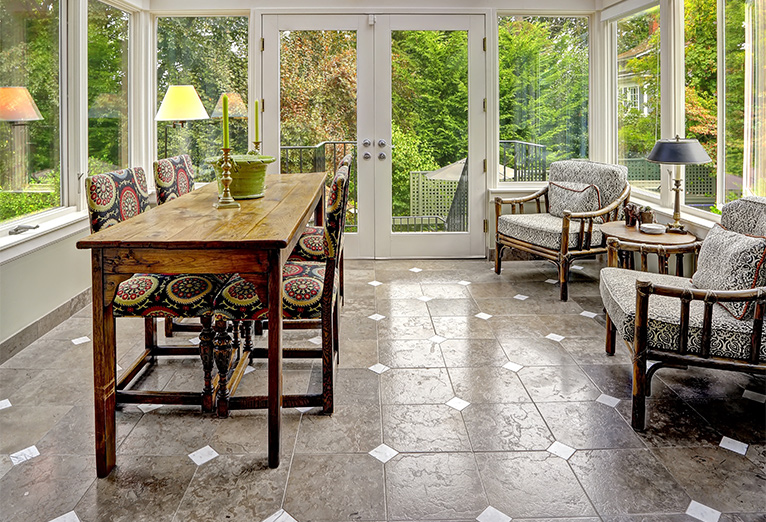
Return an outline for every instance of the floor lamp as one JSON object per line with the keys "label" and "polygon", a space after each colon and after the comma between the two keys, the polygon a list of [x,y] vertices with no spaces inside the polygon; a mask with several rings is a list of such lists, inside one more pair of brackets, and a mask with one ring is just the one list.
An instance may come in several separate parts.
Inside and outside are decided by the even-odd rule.
{"label": "floor lamp", "polygon": [[168,151],[168,128],[178,126],[183,127],[186,121],[209,119],[207,112],[204,107],[200,98],[193,85],[170,85],[167,91],[155,118],[156,121],[169,121],[173,123],[165,125],[165,136],[164,157],[167,157]]}

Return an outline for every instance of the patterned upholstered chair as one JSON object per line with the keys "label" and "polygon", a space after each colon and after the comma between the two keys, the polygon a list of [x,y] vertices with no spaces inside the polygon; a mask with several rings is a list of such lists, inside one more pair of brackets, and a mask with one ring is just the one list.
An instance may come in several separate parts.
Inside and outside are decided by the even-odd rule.
{"label": "patterned upholstered chair", "polygon": [[[335,366],[337,361],[339,340],[339,264],[343,246],[343,232],[345,224],[345,210],[349,192],[348,164],[342,164],[334,176],[327,203],[327,212],[323,234],[323,261],[290,259],[286,262],[283,271],[283,317],[286,328],[321,329],[322,347],[318,350],[284,350],[284,357],[322,358],[323,385],[321,397],[317,397],[326,413],[333,413],[333,393]],[[257,293],[253,285],[236,275],[224,288],[215,300],[214,311],[217,323],[220,319],[265,321],[268,312],[266,304]],[[251,350],[251,356],[266,356],[267,349]]]}
{"label": "patterned upholstered chair", "polygon": [[[126,389],[144,367],[160,355],[201,355],[207,384],[212,383],[212,332],[211,327],[213,300],[228,279],[228,276],[202,275],[136,274],[118,285],[113,303],[114,317],[145,317],[145,351],[125,372],[117,385],[117,402],[142,402],[190,404],[199,399],[205,410],[212,411],[212,386],[200,393],[135,391]],[[86,180],[86,191],[90,220],[90,228],[94,233],[136,216],[149,208],[146,178],[142,168],[131,168],[113,172],[89,176]],[[201,317],[208,330],[201,337],[200,348],[188,347],[161,347],[157,345],[156,321],[157,317]]]}
{"label": "patterned upholstered chair", "polygon": [[[568,298],[569,269],[574,259],[605,253],[606,247],[599,227],[601,223],[617,219],[620,208],[627,202],[630,192],[630,186],[627,181],[627,168],[619,165],[612,165],[580,160],[569,160],[551,163],[549,170],[549,186],[529,196],[511,199],[495,198],[496,231],[495,272],[500,275],[503,248],[514,248],[552,261],[558,266],[561,300],[565,302]],[[535,213],[524,213],[524,206],[534,204]],[[511,214],[502,214],[503,205],[510,205]]]}
{"label": "patterned upholstered chair", "polygon": [[[289,259],[291,261],[311,261],[326,262],[327,259],[325,249],[325,231],[324,227],[318,226],[307,226],[298,242]],[[341,299],[343,297],[344,275],[344,256],[342,250],[339,254],[339,287]],[[350,170],[353,158],[350,153],[342,159],[338,167],[347,166]],[[325,211],[325,219],[329,219],[330,212],[329,204]],[[336,212],[345,212],[345,206],[341,209],[337,209]]]}
{"label": "patterned upholstered chair", "polygon": [[[720,225],[715,225],[703,242],[684,246],[642,245],[609,238],[610,265],[614,265],[618,251],[639,251],[643,255],[658,254],[661,273],[657,274],[612,267],[602,269],[600,277],[600,291],[607,314],[606,354],[614,354],[617,336],[622,337],[633,350],[633,388],[632,427],[637,430],[645,429],[645,397],[649,395],[651,379],[657,370],[666,366],[682,367],[697,366],[766,375],[766,340],[763,336],[763,320],[766,297],[766,198],[753,197],[734,201],[724,206]],[[667,256],[690,254],[697,269],[691,279],[667,274]],[[647,369],[647,360],[656,361]],[[682,261],[677,258],[677,274]]]}

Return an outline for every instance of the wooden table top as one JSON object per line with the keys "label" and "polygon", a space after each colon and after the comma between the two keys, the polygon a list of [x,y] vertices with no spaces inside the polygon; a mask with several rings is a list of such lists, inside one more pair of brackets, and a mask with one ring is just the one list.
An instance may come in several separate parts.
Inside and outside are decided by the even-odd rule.
{"label": "wooden table top", "polygon": [[297,174],[274,174],[266,176],[266,189],[264,198],[237,201],[242,205],[240,209],[218,209],[212,206],[217,200],[217,183],[210,183],[201,188],[78,241],[77,248],[86,249],[116,247],[174,249],[208,249],[215,248],[238,249],[284,249],[302,226],[302,221],[295,218],[296,214],[304,217],[314,211],[312,204],[319,196],[324,187],[325,173],[301,173]]}
{"label": "wooden table top", "polygon": [[637,226],[631,227],[626,227],[624,221],[613,221],[599,225],[600,229],[603,234],[609,237],[614,237],[620,240],[639,243],[649,244],[680,245],[692,243],[698,239],[693,234],[687,233],[682,234],[676,233],[649,234],[640,231]]}

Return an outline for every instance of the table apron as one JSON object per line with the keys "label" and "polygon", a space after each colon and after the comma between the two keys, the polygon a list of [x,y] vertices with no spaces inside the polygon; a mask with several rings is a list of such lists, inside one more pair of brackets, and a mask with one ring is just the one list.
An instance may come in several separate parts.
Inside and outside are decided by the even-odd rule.
{"label": "table apron", "polygon": [[264,250],[220,249],[177,249],[167,250],[152,248],[104,248],[103,253],[103,267],[105,272],[116,274],[155,273],[241,273],[267,273],[269,268],[268,251]]}

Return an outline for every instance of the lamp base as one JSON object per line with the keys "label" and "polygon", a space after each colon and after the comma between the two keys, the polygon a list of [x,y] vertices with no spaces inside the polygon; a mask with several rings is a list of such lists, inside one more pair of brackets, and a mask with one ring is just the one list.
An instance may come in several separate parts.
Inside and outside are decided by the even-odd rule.
{"label": "lamp base", "polygon": [[676,225],[677,224],[667,224],[666,227],[666,232],[671,233],[685,234],[687,233],[684,229],[684,225],[680,224]]}

